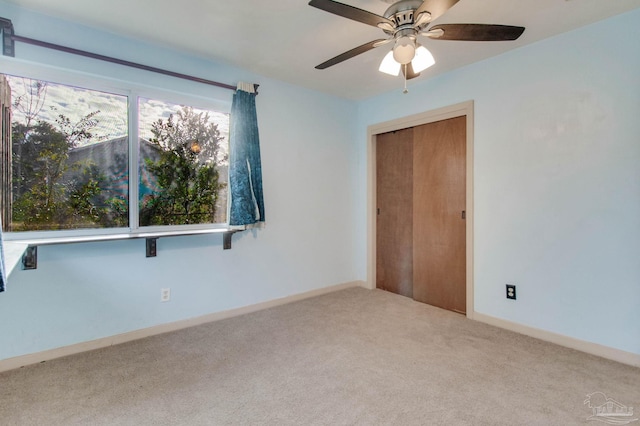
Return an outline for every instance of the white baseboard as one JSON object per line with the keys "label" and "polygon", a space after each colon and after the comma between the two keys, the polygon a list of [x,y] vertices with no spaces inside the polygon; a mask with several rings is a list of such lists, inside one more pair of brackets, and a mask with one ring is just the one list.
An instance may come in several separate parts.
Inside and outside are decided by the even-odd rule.
{"label": "white baseboard", "polygon": [[585,341],[567,336],[505,320],[476,312],[472,315],[474,320],[522,334],[559,345],[604,358],[637,367],[640,367],[640,355],[591,342]]}
{"label": "white baseboard", "polygon": [[202,316],[160,325],[94,340],[11,358],[0,360],[0,372],[6,371],[54,359],[79,353],[111,346],[151,336],[165,333],[246,314],[338,291],[354,287],[361,287],[366,284],[361,281],[353,281],[292,295],[247,306],[209,314]]}

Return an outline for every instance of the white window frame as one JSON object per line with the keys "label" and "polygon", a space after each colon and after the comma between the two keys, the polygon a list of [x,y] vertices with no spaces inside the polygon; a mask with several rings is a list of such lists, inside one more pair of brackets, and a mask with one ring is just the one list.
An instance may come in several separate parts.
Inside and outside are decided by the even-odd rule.
{"label": "white window frame", "polygon": [[[127,81],[77,72],[19,60],[0,57],[0,73],[5,74],[62,84],[124,96],[128,97],[129,149],[129,226],[125,228],[88,228],[71,230],[32,231],[10,232],[3,233],[3,238],[7,241],[23,242],[32,245],[38,245],[138,238],[154,238],[168,236],[230,232],[228,223],[180,225],[139,226],[139,170],[138,99],[142,98],[165,101],[171,103],[185,105],[204,110],[213,110],[228,114],[231,109],[231,99],[217,99],[147,86]],[[227,203],[231,200],[227,194]]]}

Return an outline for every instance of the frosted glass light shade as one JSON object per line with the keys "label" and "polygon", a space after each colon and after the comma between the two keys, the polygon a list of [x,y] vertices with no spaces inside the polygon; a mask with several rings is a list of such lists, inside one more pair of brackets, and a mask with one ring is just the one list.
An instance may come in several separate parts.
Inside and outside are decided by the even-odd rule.
{"label": "frosted glass light shade", "polygon": [[435,64],[435,61],[432,54],[423,46],[419,46],[415,52],[415,56],[411,62],[413,69],[414,73],[419,73],[424,70]]}
{"label": "frosted glass light shade", "polygon": [[398,39],[395,44],[393,51],[393,56],[396,61],[401,64],[407,64],[411,62],[415,55],[415,50],[416,48],[414,40],[406,36],[403,36]]}
{"label": "frosted glass light shade", "polygon": [[385,56],[380,64],[379,71],[389,74],[389,75],[398,76],[401,68],[401,64],[396,61],[393,56],[393,51],[389,51]]}

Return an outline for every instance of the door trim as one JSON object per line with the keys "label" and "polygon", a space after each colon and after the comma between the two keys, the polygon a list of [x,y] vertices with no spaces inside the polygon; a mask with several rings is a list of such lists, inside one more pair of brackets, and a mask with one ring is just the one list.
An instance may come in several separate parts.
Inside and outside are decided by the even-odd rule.
{"label": "door trim", "polygon": [[370,289],[376,289],[376,139],[376,135],[384,133],[462,116],[466,116],[466,272],[466,316],[470,319],[474,318],[473,242],[473,222],[474,218],[473,193],[473,143],[474,139],[473,124],[473,100],[465,102],[372,125],[367,127],[367,276],[366,287]]}

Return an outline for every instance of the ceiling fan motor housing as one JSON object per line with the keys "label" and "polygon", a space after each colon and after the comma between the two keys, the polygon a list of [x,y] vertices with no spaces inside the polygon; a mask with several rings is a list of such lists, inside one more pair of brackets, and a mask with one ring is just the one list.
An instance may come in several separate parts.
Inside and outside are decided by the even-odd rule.
{"label": "ceiling fan motor housing", "polygon": [[396,25],[395,30],[391,31],[382,28],[388,35],[393,35],[402,30],[411,29],[413,34],[415,34],[422,29],[422,27],[427,25],[429,21],[419,27],[414,27],[414,23],[416,18],[414,15],[415,10],[423,3],[421,0],[401,0],[391,5],[385,12],[383,16],[393,21]]}

